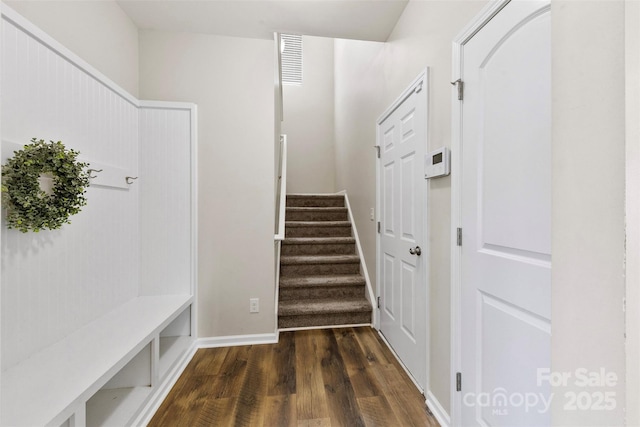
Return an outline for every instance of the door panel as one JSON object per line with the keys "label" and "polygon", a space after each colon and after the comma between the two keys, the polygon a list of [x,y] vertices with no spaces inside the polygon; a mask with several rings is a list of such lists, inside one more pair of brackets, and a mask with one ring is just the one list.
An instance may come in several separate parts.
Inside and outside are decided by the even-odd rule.
{"label": "door panel", "polygon": [[[537,370],[550,367],[551,203],[551,146],[550,11],[546,1],[513,1],[508,4],[465,45],[463,55],[465,91],[463,104],[461,194],[463,240],[461,264],[461,303],[463,396],[462,425],[515,426],[550,425],[550,414],[544,402],[550,397],[548,384],[537,385]],[[520,396],[536,396],[536,403],[518,405]]]}
{"label": "door panel", "polygon": [[384,165],[383,178],[383,215],[381,219],[384,229],[385,236],[391,238],[395,238],[395,227],[394,213],[395,199],[394,195],[395,191],[395,162],[391,161],[390,163]]}
{"label": "door panel", "polygon": [[550,126],[540,126],[540,117],[551,118],[550,87],[550,74],[541,76],[539,69],[544,67],[550,70],[549,54],[550,38],[549,23],[551,15],[547,14],[522,22],[511,29],[512,33],[501,40],[480,65],[479,89],[484,92],[482,105],[484,131],[480,142],[481,161],[479,165],[479,174],[483,191],[481,200],[483,224],[483,243],[541,254],[550,255],[550,232],[551,212],[550,208],[551,174],[551,145],[540,141],[551,141]]}
{"label": "door panel", "polygon": [[415,157],[415,152],[413,152],[402,159],[402,186],[401,184],[402,192],[401,208],[402,220],[402,238],[410,242],[416,242],[417,238],[415,229],[416,225],[415,216],[416,215],[415,208],[416,202],[415,198],[416,194],[415,185],[416,172]]}
{"label": "door panel", "polygon": [[401,311],[402,319],[402,328],[405,335],[409,339],[415,344],[416,340],[415,334],[416,328],[415,320],[416,314],[416,310],[421,308],[416,307],[416,269],[413,265],[403,262],[401,279],[402,289],[401,293],[402,297],[402,307]]}
{"label": "door panel", "polygon": [[419,385],[424,389],[426,382],[427,295],[426,268],[426,254],[419,256],[409,253],[410,249],[420,246],[424,249],[427,243],[425,236],[425,216],[426,186],[424,178],[424,155],[426,147],[426,75],[423,80],[415,82],[408,94],[399,100],[378,124],[378,139],[381,149],[379,183],[380,193],[381,233],[379,237],[380,293],[381,298],[380,329],[382,333]]}
{"label": "door panel", "polygon": [[395,315],[396,311],[394,308],[395,298],[396,292],[394,288],[395,282],[394,278],[395,266],[395,257],[386,252],[382,255],[384,256],[383,272],[382,303],[385,313],[388,318],[387,322],[395,323]]}
{"label": "door panel", "polygon": [[[538,361],[548,358],[549,325],[547,319],[542,318],[517,306],[483,293],[478,293],[480,311],[477,320],[482,338],[479,342],[480,364],[479,368],[481,373],[477,390],[486,390],[494,400],[499,398],[500,393],[511,399],[530,396],[526,393],[531,393],[538,398],[537,375],[522,375],[523,372],[535,372],[539,366]],[[507,425],[511,426],[530,425],[540,426],[549,424],[549,417],[541,417],[537,410],[545,408],[542,403],[534,405],[528,411],[511,403],[500,406],[497,399],[494,404],[481,407],[480,418],[487,425]],[[512,351],[515,349],[528,357],[520,357]]]}

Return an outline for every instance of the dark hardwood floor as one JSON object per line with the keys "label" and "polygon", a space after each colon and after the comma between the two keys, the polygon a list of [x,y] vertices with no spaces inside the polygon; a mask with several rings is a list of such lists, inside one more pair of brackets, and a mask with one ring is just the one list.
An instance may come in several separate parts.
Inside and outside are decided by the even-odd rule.
{"label": "dark hardwood floor", "polygon": [[353,328],[281,332],[279,344],[202,349],[198,351],[148,426],[346,426],[439,426],[434,418],[427,414],[424,399],[373,328]]}

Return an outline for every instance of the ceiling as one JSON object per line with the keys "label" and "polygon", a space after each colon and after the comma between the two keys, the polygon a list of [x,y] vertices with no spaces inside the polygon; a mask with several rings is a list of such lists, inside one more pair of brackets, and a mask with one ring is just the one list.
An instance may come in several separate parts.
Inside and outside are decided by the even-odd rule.
{"label": "ceiling", "polygon": [[273,39],[273,32],[279,32],[326,37],[378,41],[386,41],[409,0],[282,0],[278,1],[266,0],[118,0],[119,5],[140,29],[202,33],[241,37],[267,39]]}

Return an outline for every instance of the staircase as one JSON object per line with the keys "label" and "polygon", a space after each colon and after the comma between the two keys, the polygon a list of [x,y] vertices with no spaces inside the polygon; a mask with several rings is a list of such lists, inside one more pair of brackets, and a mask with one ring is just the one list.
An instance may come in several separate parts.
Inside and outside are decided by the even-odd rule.
{"label": "staircase", "polygon": [[282,242],[280,268],[278,322],[279,328],[294,328],[316,326],[371,324],[372,308],[365,295],[366,283],[361,271],[359,256],[356,253],[355,245],[344,197],[340,195],[287,195],[286,206],[285,240]]}

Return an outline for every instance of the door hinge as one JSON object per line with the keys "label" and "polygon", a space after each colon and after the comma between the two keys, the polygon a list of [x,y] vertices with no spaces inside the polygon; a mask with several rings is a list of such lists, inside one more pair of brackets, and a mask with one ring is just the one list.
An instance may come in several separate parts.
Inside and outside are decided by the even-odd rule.
{"label": "door hinge", "polygon": [[462,228],[457,228],[457,246],[462,246]]}
{"label": "door hinge", "polygon": [[381,229],[381,223],[379,220],[377,223],[377,232],[380,233]]}
{"label": "door hinge", "polygon": [[374,145],[374,148],[376,148],[377,154],[377,158],[380,158],[380,146],[378,145]]}
{"label": "door hinge", "polygon": [[457,89],[458,100],[463,100],[464,94],[464,83],[461,79],[457,79],[456,81],[450,83],[458,88]]}
{"label": "door hinge", "polygon": [[379,295],[377,298],[377,308],[380,309],[380,302],[381,298]]}
{"label": "door hinge", "polygon": [[459,372],[457,373],[456,374],[456,391],[461,391],[462,385],[461,373]]}

